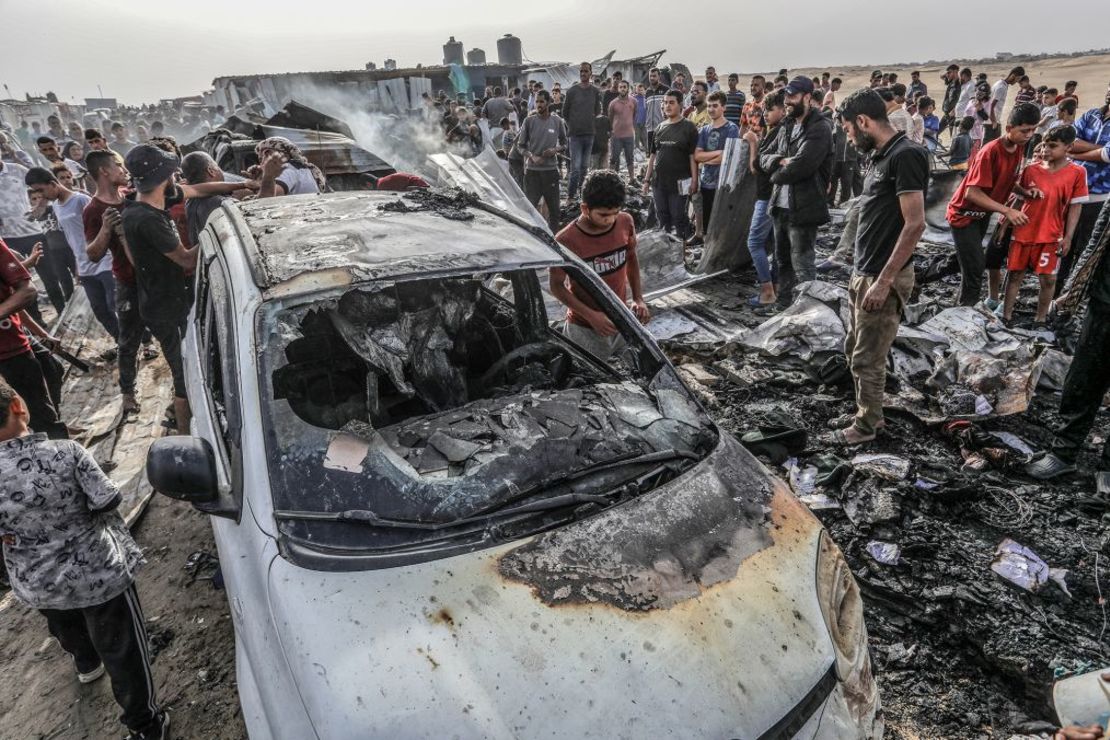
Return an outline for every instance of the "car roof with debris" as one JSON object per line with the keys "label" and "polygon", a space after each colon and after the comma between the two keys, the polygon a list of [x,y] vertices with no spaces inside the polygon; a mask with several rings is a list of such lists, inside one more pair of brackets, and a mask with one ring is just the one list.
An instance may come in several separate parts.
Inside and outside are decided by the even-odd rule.
{"label": "car roof with debris", "polygon": [[223,208],[241,231],[249,232],[247,255],[254,280],[260,289],[272,288],[307,273],[334,272],[337,285],[418,274],[517,267],[539,267],[564,262],[562,255],[533,232],[507,217],[476,206],[465,194],[445,194],[438,191],[415,191],[402,194],[368,191],[278,197],[224,204]]}

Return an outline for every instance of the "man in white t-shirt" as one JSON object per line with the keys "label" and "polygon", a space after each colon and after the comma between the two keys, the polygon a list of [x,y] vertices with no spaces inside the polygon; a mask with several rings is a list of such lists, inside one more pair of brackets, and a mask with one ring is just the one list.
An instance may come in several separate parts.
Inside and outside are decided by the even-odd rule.
{"label": "man in white t-shirt", "polygon": [[62,185],[49,169],[35,167],[26,172],[25,182],[28,188],[52,203],[54,215],[76,259],[79,281],[84,288],[95,317],[112,339],[118,339],[119,331],[115,298],[115,284],[112,272],[112,258],[108,253],[98,262],[93,262],[88,257],[83,218],[84,208],[93,200],[88,194],[71,190]]}
{"label": "man in white t-shirt", "polygon": [[889,88],[880,88],[876,91],[883,99],[887,109],[888,120],[895,129],[909,135],[913,128],[912,116],[904,108],[906,87],[899,82]]}
{"label": "man in white t-shirt", "polygon": [[988,106],[988,120],[985,125],[984,144],[1000,137],[1002,132],[1003,110],[1006,104],[1009,87],[1015,84],[1025,73],[1024,68],[1019,66],[1012,68],[1006,77],[998,80],[991,88],[991,96]]}
{"label": "man in white t-shirt", "polygon": [[286,195],[317,194],[321,192],[324,177],[317,167],[309,163],[297,146],[283,137],[270,137],[257,144],[256,150],[260,163],[258,174],[260,185],[258,194],[260,198]]}
{"label": "man in white t-shirt", "polygon": [[42,230],[25,216],[31,210],[25,179],[28,168],[17,163],[0,161],[0,236],[12,250],[25,257],[29,255],[35,243],[43,240]]}

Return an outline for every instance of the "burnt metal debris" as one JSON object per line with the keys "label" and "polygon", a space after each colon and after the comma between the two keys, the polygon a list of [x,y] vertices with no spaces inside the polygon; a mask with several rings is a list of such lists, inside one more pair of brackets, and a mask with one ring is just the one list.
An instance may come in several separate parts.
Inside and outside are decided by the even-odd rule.
{"label": "burnt metal debris", "polygon": [[308,161],[317,166],[326,176],[329,189],[336,191],[361,190],[367,188],[367,182],[395,172],[394,167],[380,157],[360,146],[346,123],[292,100],[277,114],[267,119],[244,112],[229,117],[220,127],[181,147],[182,152],[202,151],[210,155],[222,170],[238,174],[259,163],[255,150],[256,143],[271,136],[283,136],[299,147]]}
{"label": "burnt metal debris", "polygon": [[[717,437],[702,410],[690,401],[669,367],[629,351],[607,366],[549,332],[539,280],[531,268],[508,272],[410,280],[353,289],[282,313],[276,318],[267,351],[273,396],[288,403],[275,406],[276,447],[285,460],[279,505],[284,531],[304,542],[366,543],[366,529],[345,531],[354,521],[375,524],[375,546],[385,549],[443,540],[438,531],[450,527],[475,546],[496,540],[501,534],[572,517],[576,506],[605,506],[631,498],[681,473],[708,453]],[[507,517],[492,527],[475,520],[492,511],[535,504],[541,501],[567,500],[568,508],[528,519]],[[299,494],[313,480],[311,496]]]}
{"label": "burnt metal debris", "polygon": [[412,213],[429,211],[450,220],[467,221],[474,219],[472,208],[479,204],[478,196],[459,189],[448,191],[421,189],[404,193],[395,200],[379,205],[379,210],[400,213]]}
{"label": "burnt metal debris", "polygon": [[[890,737],[987,738],[1041,732],[1055,719],[1050,697],[1056,680],[1108,665],[1106,548],[1110,542],[1110,519],[1090,480],[1078,477],[1041,484],[1024,474],[1024,462],[1049,444],[1068,356],[1053,345],[1053,336],[1021,328],[1035,302],[1035,285],[1027,286],[1010,329],[976,309],[950,309],[959,277],[942,277],[917,286],[888,366],[886,427],[878,440],[855,452],[828,448],[820,440],[831,418],[854,411],[850,379],[841,370],[846,273],[804,286],[793,308],[767,317],[743,305],[758,290],[749,272],[737,277],[717,279],[671,294],[654,305],[656,315],[681,317],[682,327],[660,341],[725,430],[737,436],[772,427],[810,431],[806,448],[779,462],[781,455],[763,456],[828,527],[860,582]],[[1005,541],[1018,542],[1016,559],[1039,577],[1035,592],[1017,586],[990,569]],[[1100,412],[1091,444],[1080,455],[1081,468],[1097,469],[1097,448],[1110,432],[1110,421]],[[919,274],[951,253],[948,245],[925,242],[913,258]],[[821,228],[818,261],[837,247],[842,225]],[[1063,589],[1039,563],[1067,572]]]}

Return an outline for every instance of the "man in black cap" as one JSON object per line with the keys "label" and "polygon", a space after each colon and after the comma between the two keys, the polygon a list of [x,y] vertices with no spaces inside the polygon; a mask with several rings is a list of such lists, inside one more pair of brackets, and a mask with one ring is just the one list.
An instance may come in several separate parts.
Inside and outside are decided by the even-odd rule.
{"label": "man in black cap", "polygon": [[775,223],[776,256],[779,275],[779,300],[784,306],[792,302],[794,284],[815,280],[815,253],[817,228],[830,220],[826,197],[832,166],[832,129],[828,121],[812,105],[814,87],[811,79],[799,75],[789,82],[784,91],[788,115],[794,126],[783,133],[775,151],[760,156],[760,165],[769,175],[774,188],[771,197],[772,212]]}
{"label": "man in black cap", "polygon": [[179,434],[188,434],[191,414],[187,400],[181,347],[191,300],[186,275],[195,269],[197,255],[196,248],[186,248],[166,207],[167,192],[175,193],[174,175],[180,164],[178,156],[143,143],[130,149],[125,160],[136,190],[136,199],[123,210],[122,219],[125,247],[135,268],[140,316],[159,343],[173,377],[175,418]]}

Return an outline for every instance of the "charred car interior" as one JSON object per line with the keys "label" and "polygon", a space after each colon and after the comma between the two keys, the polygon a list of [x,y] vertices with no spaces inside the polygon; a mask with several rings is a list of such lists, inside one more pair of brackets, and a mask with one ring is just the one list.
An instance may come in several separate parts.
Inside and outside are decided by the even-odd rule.
{"label": "charred car interior", "polygon": [[551,328],[536,270],[520,270],[394,281],[363,285],[300,305],[264,311],[260,332],[266,351],[261,382],[269,386],[271,423],[267,425],[275,506],[290,558],[332,569],[394,565],[398,559],[427,559],[483,547],[554,527],[615,505],[673,479],[709,453],[716,443],[715,429],[667,364],[625,328],[630,349],[610,365],[596,359]]}

